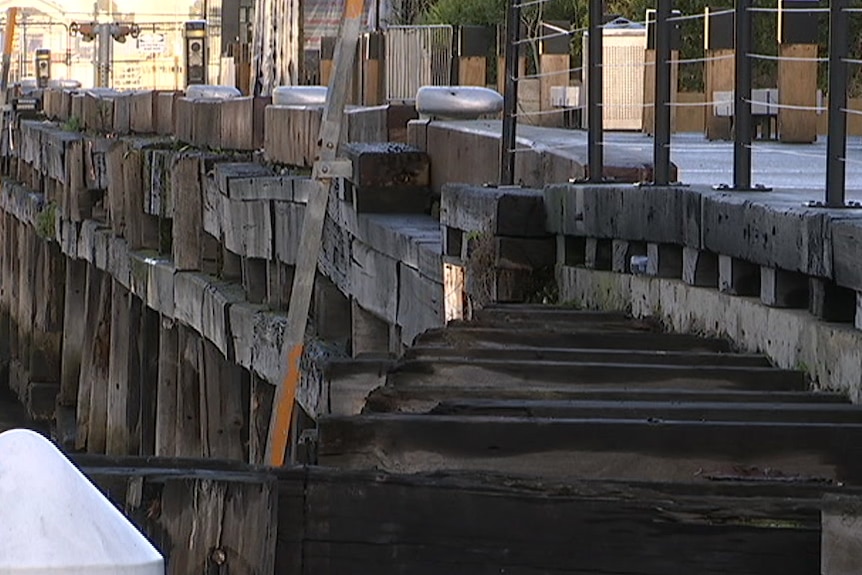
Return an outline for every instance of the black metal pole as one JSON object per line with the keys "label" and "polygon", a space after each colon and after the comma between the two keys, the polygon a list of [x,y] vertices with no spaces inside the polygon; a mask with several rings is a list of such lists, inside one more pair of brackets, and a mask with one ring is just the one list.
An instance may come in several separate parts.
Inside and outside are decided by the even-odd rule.
{"label": "black metal pole", "polygon": [[520,18],[520,0],[509,0],[509,8],[507,12],[506,27],[504,100],[504,111],[501,140],[500,185],[514,185],[514,178],[516,135],[516,119],[518,80],[518,65]]}
{"label": "black metal pole", "polygon": [[603,0],[589,0],[589,33],[588,50],[589,56],[588,79],[588,178],[590,182],[603,182],[603,110],[602,106],[603,92],[603,31],[602,27],[603,13]]}
{"label": "black metal pole", "polygon": [[734,113],[734,188],[740,190],[751,189],[751,144],[752,140],[751,111],[751,62],[748,55],[751,50],[751,14],[749,10],[752,0],[736,0],[735,23],[735,90]]}
{"label": "black metal pole", "polygon": [[849,48],[847,19],[849,15],[843,13],[847,0],[830,0],[830,27],[828,83],[828,127],[826,183],[826,203],[828,207],[844,207],[845,197],[846,119],[847,95],[847,66],[845,60]]}
{"label": "black metal pole", "polygon": [[655,50],[655,83],[654,114],[654,155],[653,184],[658,185],[668,185],[670,180],[670,148],[671,114],[670,102],[671,98],[671,34],[672,24],[667,21],[670,17],[672,0],[657,0],[656,20],[654,24]]}

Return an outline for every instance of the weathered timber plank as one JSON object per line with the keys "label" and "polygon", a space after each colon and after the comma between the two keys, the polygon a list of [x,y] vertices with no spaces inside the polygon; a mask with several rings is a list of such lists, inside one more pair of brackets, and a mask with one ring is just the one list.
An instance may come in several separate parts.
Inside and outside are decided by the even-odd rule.
{"label": "weathered timber plank", "polygon": [[171,175],[171,189],[174,201],[172,240],[174,265],[177,271],[200,269],[203,231],[202,212],[202,189],[200,179],[200,160],[197,156],[183,155],[175,158]]}
{"label": "weathered timber plank", "polygon": [[143,456],[150,456],[155,455],[157,415],[159,383],[161,316],[156,312],[149,309],[140,301],[136,304],[141,308],[140,336],[138,336],[137,361],[139,368],[137,379],[139,383],[140,395],[137,438],[138,452]]}
{"label": "weathered timber plank", "polygon": [[471,232],[487,232],[493,235],[520,237],[546,236],[546,214],[542,192],[537,190],[523,189],[488,188],[453,184],[444,186],[441,201],[440,221],[443,225]]}
{"label": "weathered timber plank", "polygon": [[521,327],[517,330],[502,329],[495,327],[462,327],[430,330],[419,337],[416,344],[430,344],[467,345],[476,347],[497,348],[508,345],[596,349],[632,349],[666,351],[688,351],[725,352],[731,350],[726,340],[705,338],[684,334],[660,333],[648,332],[648,338],[644,333],[630,332],[613,333],[594,325],[588,325],[582,328],[576,325],[563,332],[531,327]]}
{"label": "weathered timber plank", "polygon": [[123,178],[124,182],[123,207],[126,225],[126,238],[129,244],[129,249],[134,250],[145,248],[153,249],[159,247],[155,245],[147,245],[145,230],[146,224],[144,210],[145,193],[143,187],[142,169],[143,165],[143,151],[131,146],[124,155],[123,162]]}
{"label": "weathered timber plank", "polygon": [[676,401],[672,403],[643,401],[589,401],[563,400],[458,399],[441,401],[433,410],[434,414],[469,416],[528,417],[570,419],[630,419],[688,421],[710,421],[808,423],[862,423],[862,410],[852,405],[834,404],[819,404],[809,405],[797,403],[787,404],[775,402],[744,403],[690,402]]}
{"label": "weathered timber plank", "polygon": [[493,360],[585,362],[618,364],[627,363],[642,365],[659,364],[669,365],[708,366],[766,367],[771,366],[766,357],[758,354],[689,352],[681,351],[659,351],[616,349],[588,349],[529,346],[509,346],[497,348],[473,348],[468,350],[436,346],[416,346],[405,351],[405,359],[426,359],[430,360],[443,357],[462,357]]}
{"label": "weathered timber plank", "polygon": [[[548,384],[492,389],[485,386],[473,386],[469,384],[455,384],[430,387],[421,385],[404,384],[396,386],[385,386],[375,389],[368,395],[365,405],[366,412],[386,412],[425,413],[435,408],[443,398],[468,400],[479,399],[492,399],[518,401],[600,401],[693,402],[771,403],[775,402],[809,404],[838,404],[847,403],[846,397],[835,393],[794,392],[772,392],[765,394],[761,391],[715,390],[678,390],[631,388],[614,389],[610,387],[594,388],[580,388],[565,384]],[[333,380],[330,384],[333,388],[340,385]]]}
{"label": "weathered timber plank", "polygon": [[253,373],[251,379],[249,414],[249,454],[248,462],[253,465],[259,465],[264,463],[264,459],[270,418],[275,392],[275,386]]}
{"label": "weathered timber plank", "polygon": [[141,301],[115,281],[112,290],[110,353],[108,373],[107,412],[107,433],[106,454],[128,454],[137,453],[139,448],[137,428],[140,424],[140,359],[137,353],[139,342],[141,322]]}
{"label": "weathered timber plank", "polygon": [[[433,476],[385,476],[355,475],[312,470],[306,484],[305,531],[291,534],[280,549],[287,553],[295,539],[306,541],[303,568],[324,573],[350,571],[350,565],[361,564],[381,573],[528,573],[630,573],[634,575],[663,575],[675,573],[767,575],[817,573],[819,561],[818,504],[798,502],[783,506],[776,499],[709,495],[709,488],[698,486],[700,497],[627,483],[607,484],[571,480],[561,486],[514,481],[501,488],[498,481],[473,475],[466,479],[440,474]],[[293,501],[287,490],[281,501]],[[368,513],[374,515],[373,525],[367,522]]]}
{"label": "weathered timber plank", "polygon": [[623,420],[534,420],[518,418],[394,415],[369,415],[346,418],[323,418],[320,424],[319,463],[328,465],[395,470],[402,473],[440,469],[486,471],[553,477],[608,477],[657,481],[706,481],[712,478],[734,477],[747,469],[765,477],[799,477],[814,481],[839,482],[855,485],[862,483],[862,470],[855,435],[862,434],[862,425],[851,424],[833,425],[823,424],[645,421]]}
{"label": "weathered timber plank", "polygon": [[87,328],[84,333],[83,350],[78,401],[78,431],[76,439],[76,447],[92,453],[103,453],[106,445],[106,431],[109,355],[111,328],[112,281],[110,276],[89,265],[87,271],[87,306],[85,314]]}
{"label": "weathered timber plank", "polygon": [[125,144],[118,141],[110,150],[107,157],[108,185],[107,199],[109,220],[113,233],[118,236],[124,236],[126,224],[125,217],[125,195],[124,162],[127,150]]}
{"label": "weathered timber plank", "polygon": [[807,382],[804,373],[774,369],[769,367],[708,366],[688,366],[653,364],[649,365],[537,360],[492,360],[451,357],[437,358],[432,361],[406,360],[391,371],[388,380],[394,384],[405,382],[433,385],[451,382],[468,382],[473,385],[486,385],[490,387],[518,386],[538,382],[578,385],[614,385],[679,389],[704,388],[795,391],[807,390]]}
{"label": "weathered timber plank", "polygon": [[178,404],[178,391],[177,387],[179,374],[178,341],[178,329],[170,319],[163,317],[161,319],[158,356],[158,378],[156,400],[157,405],[155,417],[155,455],[165,457],[172,457],[177,455],[176,442],[176,434],[178,422],[177,408]]}
{"label": "weathered timber plank", "polygon": [[220,459],[245,460],[242,437],[242,431],[248,409],[243,407],[242,394],[242,379],[244,370],[226,360],[217,347],[207,340],[203,340],[203,355],[200,396],[201,430],[203,456]]}
{"label": "weathered timber plank", "polygon": [[202,457],[201,419],[201,406],[200,393],[203,353],[203,344],[199,335],[189,328],[178,323],[178,361],[176,423],[176,433],[175,437],[176,453],[177,457]]}

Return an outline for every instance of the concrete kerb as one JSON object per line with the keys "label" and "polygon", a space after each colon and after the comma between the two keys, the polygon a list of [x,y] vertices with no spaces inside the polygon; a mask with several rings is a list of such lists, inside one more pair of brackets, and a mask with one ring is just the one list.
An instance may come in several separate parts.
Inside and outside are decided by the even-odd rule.
{"label": "concrete kerb", "polygon": [[[862,290],[862,213],[807,208],[791,194],[734,194],[699,188],[639,188],[628,186],[559,185],[545,189],[548,230],[564,238],[586,237],[676,245],[701,250],[750,265],[801,273],[855,291],[858,299]],[[778,367],[806,370],[816,388],[846,392],[854,402],[862,401],[862,334],[858,309],[854,323],[823,323],[806,310],[783,309],[767,306],[761,299],[735,296],[712,288],[696,287],[675,279],[607,272],[566,265],[566,257],[558,258],[558,281],[561,299],[591,308],[629,311],[636,317],[658,317],[670,330],[730,338],[741,350],[765,353]]]}

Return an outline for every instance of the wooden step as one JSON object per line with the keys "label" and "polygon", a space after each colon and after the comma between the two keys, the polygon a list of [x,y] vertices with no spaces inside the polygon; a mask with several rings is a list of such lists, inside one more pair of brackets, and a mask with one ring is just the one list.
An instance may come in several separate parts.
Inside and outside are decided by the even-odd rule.
{"label": "wooden step", "polygon": [[387,377],[387,383],[395,385],[406,383],[417,385],[451,385],[459,382],[473,387],[484,386],[495,389],[514,386],[528,386],[539,382],[578,385],[624,385],[632,388],[725,389],[740,389],[770,391],[804,391],[807,387],[806,377],[800,372],[757,367],[713,366],[696,367],[653,364],[625,364],[549,361],[514,361],[448,358],[439,358],[433,361],[419,360],[407,360],[392,369]]}
{"label": "wooden step", "polygon": [[748,475],[778,481],[820,481],[862,485],[862,424],[761,423],[617,420],[609,419],[554,419],[373,414],[342,418],[320,419],[318,457],[322,465],[406,473],[443,470],[496,472],[506,474],[560,478],[568,477],[687,482]]}
{"label": "wooden step", "polygon": [[676,351],[728,352],[732,349],[726,340],[705,338],[684,334],[607,331],[590,327],[577,331],[558,332],[544,329],[512,329],[477,327],[449,327],[429,330],[418,336],[414,343],[418,346],[444,346],[467,349],[478,348],[495,348],[519,346],[562,348]]}
{"label": "wooden step", "polygon": [[764,423],[769,422],[792,423],[839,423],[862,424],[862,407],[843,404],[763,403],[630,401],[515,400],[474,399],[470,400],[451,400],[442,402],[429,413],[438,415],[516,417],[567,419],[638,419],[652,421],[714,421]]}
{"label": "wooden step", "polygon": [[404,358],[431,360],[442,358],[480,359],[497,360],[536,360],[574,362],[653,364],[699,366],[770,367],[770,362],[762,355],[757,354],[638,350],[612,349],[558,348],[527,346],[514,346],[502,348],[461,348],[438,346],[415,346],[405,352]]}

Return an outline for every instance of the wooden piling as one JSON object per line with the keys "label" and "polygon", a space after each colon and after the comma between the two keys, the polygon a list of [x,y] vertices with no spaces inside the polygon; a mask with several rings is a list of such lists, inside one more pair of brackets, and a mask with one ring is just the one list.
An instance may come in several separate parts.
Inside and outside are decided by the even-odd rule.
{"label": "wooden piling", "polygon": [[200,384],[203,359],[203,346],[201,338],[198,333],[186,326],[178,323],[178,365],[177,388],[177,415],[175,439],[175,449],[177,457],[201,457],[202,453]]}
{"label": "wooden piling", "polygon": [[200,393],[201,403],[201,434],[203,445],[203,456],[218,459],[230,459],[240,461],[245,459],[242,437],[242,433],[248,408],[244,408],[242,394],[244,370],[235,364],[228,362],[215,345],[207,340],[203,340],[203,364]]}
{"label": "wooden piling", "polygon": [[104,452],[106,444],[107,391],[109,367],[109,355],[111,328],[112,278],[90,264],[87,268],[86,319],[86,328],[83,339],[83,348],[78,395],[78,430],[76,436],[76,449],[85,449],[92,453]]}
{"label": "wooden piling", "polygon": [[107,198],[109,222],[114,235],[121,237],[125,236],[125,200],[124,163],[127,152],[126,144],[118,141],[111,149],[107,156],[107,165],[108,183]]}
{"label": "wooden piling", "polygon": [[155,432],[155,456],[170,457],[176,455],[177,401],[177,387],[179,370],[178,347],[178,328],[170,319],[162,317],[160,324],[160,330],[158,361],[158,377],[156,397]]}
{"label": "wooden piling", "polygon": [[140,372],[138,350],[138,343],[141,324],[141,300],[135,297],[131,293],[115,280],[112,289],[112,302],[106,424],[107,434],[106,453],[120,455],[138,453],[138,436],[136,431],[139,424],[140,398]]}
{"label": "wooden piling", "polygon": [[252,373],[251,380],[249,415],[249,464],[259,465],[264,463],[264,459],[268,429],[276,387]]}
{"label": "wooden piling", "polygon": [[202,196],[199,157],[190,155],[181,155],[175,158],[171,176],[171,189],[174,199],[174,207],[172,234],[172,243],[174,264],[177,270],[200,270],[203,227],[202,216]]}

